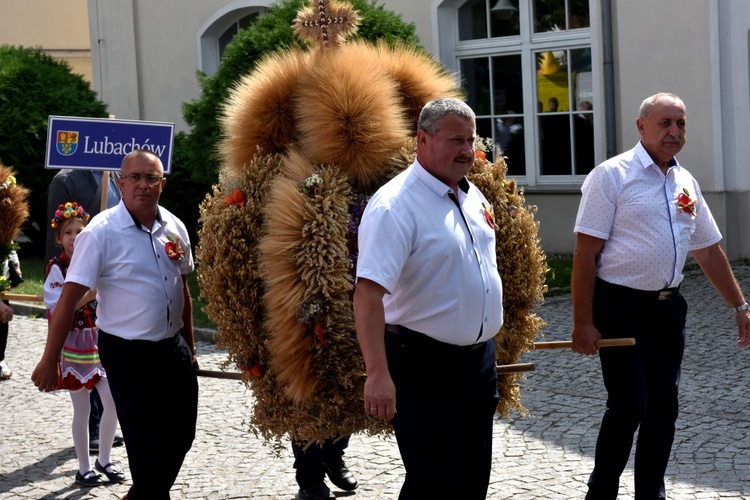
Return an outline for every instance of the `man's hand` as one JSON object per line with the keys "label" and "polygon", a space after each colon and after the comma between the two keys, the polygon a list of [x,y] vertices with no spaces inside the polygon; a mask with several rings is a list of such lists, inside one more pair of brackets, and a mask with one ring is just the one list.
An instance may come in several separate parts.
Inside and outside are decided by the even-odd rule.
{"label": "man's hand", "polygon": [[738,345],[741,347],[745,347],[750,346],[750,311],[744,310],[735,313],[735,320],[738,327]]}
{"label": "man's hand", "polygon": [[0,301],[0,322],[7,323],[13,319],[13,310],[7,305],[4,302]]}
{"label": "man's hand", "polygon": [[365,412],[375,417],[391,420],[396,413],[396,393],[394,385],[389,373],[378,375],[376,374],[372,375],[368,374],[364,390],[365,408]]}
{"label": "man's hand", "polygon": [[57,361],[49,362],[42,359],[38,364],[32,374],[31,379],[36,387],[43,392],[48,392],[57,389],[58,383],[60,376],[59,365]]}
{"label": "man's hand", "polygon": [[572,337],[572,350],[575,352],[580,354],[591,355],[597,354],[598,350],[596,342],[601,339],[601,335],[593,324],[582,326],[574,326]]}

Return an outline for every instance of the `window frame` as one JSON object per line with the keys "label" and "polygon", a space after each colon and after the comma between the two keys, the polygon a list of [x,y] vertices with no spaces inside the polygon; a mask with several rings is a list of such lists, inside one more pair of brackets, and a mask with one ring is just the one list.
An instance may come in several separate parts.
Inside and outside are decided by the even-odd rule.
{"label": "window frame", "polygon": [[538,92],[535,53],[547,50],[570,50],[590,48],[591,55],[594,117],[594,160],[596,164],[603,159],[605,134],[604,127],[604,112],[603,71],[600,63],[599,30],[600,11],[596,0],[589,0],[590,28],[578,28],[564,31],[535,33],[532,12],[534,0],[519,0],[518,11],[520,32],[518,36],[459,41],[458,10],[468,0],[445,0],[436,7],[438,50],[441,61],[460,78],[461,61],[465,59],[511,55],[521,55],[524,131],[526,174],[521,176],[512,176],[518,183],[530,187],[559,186],[563,188],[582,184],[586,174],[554,175],[541,175],[539,122],[536,104]]}
{"label": "window frame", "polygon": [[260,17],[267,13],[270,7],[277,0],[237,0],[226,5],[211,14],[196,32],[197,44],[197,68],[208,76],[215,75],[219,67],[221,56],[219,38],[231,27],[250,14],[257,13]]}

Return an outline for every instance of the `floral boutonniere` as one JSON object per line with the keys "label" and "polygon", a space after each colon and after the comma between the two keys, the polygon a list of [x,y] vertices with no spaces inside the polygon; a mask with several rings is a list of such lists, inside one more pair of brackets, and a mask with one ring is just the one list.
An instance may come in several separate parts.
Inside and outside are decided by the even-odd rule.
{"label": "floral boutonniere", "polygon": [[686,213],[690,213],[694,218],[696,215],[696,201],[690,199],[690,194],[687,188],[683,188],[683,192],[678,195],[677,199],[677,203],[680,212]]}
{"label": "floral boutonniere", "polygon": [[171,235],[167,235],[169,241],[165,245],[165,249],[168,257],[172,260],[183,260],[185,253],[181,246],[181,241],[179,236],[175,237]]}
{"label": "floral boutonniere", "polygon": [[311,197],[313,197],[320,194],[321,188],[323,181],[319,174],[315,173],[307,178],[304,185],[300,187],[300,191],[306,194]]}
{"label": "floral boutonniere", "polygon": [[495,220],[494,211],[492,206],[488,204],[483,202],[482,204],[483,208],[483,212],[484,218],[487,223],[492,230],[496,228]]}

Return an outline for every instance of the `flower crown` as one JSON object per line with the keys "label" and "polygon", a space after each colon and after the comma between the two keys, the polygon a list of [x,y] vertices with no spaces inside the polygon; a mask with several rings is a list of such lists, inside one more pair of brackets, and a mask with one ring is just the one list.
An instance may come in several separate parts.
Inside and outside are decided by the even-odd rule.
{"label": "flower crown", "polygon": [[65,204],[61,204],[55,212],[54,217],[51,221],[51,226],[53,229],[57,229],[62,221],[72,218],[78,218],[83,219],[85,223],[89,220],[90,216],[77,202],[66,202]]}

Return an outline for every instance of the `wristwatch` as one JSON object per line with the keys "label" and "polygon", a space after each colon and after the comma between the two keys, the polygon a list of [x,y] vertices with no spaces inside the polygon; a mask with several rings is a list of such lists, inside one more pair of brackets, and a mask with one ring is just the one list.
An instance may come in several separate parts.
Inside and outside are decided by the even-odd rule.
{"label": "wristwatch", "polygon": [[750,307],[746,301],[745,303],[739,306],[735,307],[733,307],[733,309],[735,312],[739,312],[750,309]]}

